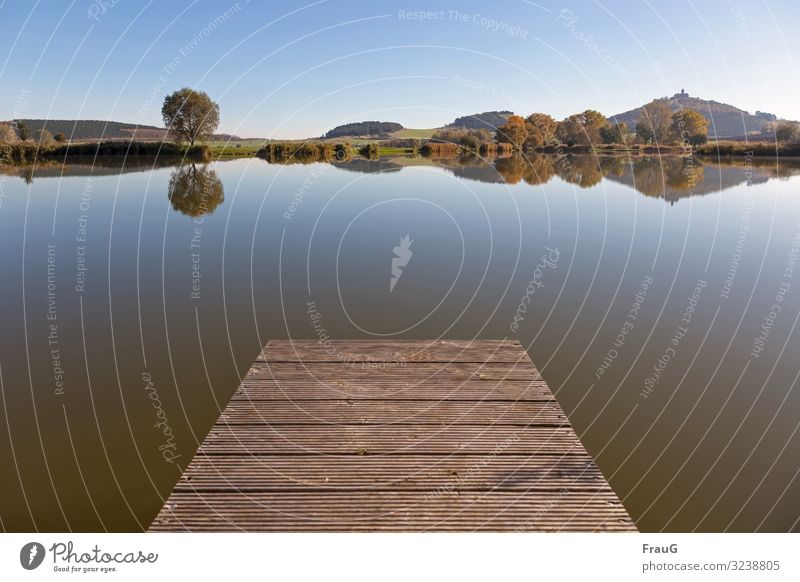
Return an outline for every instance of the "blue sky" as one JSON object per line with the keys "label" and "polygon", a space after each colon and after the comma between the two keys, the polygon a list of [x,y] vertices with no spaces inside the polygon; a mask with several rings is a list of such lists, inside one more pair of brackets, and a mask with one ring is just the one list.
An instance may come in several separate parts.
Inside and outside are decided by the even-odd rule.
{"label": "blue sky", "polygon": [[0,119],[27,117],[106,119],[161,125],[160,108],[164,95],[185,85],[205,91],[221,105],[221,130],[248,137],[313,137],[340,123],[371,119],[397,121],[408,127],[436,127],[459,115],[504,108],[523,114],[541,110],[559,118],[591,107],[612,115],[685,88],[692,95],[727,102],[751,111],[758,109],[800,120],[800,40],[797,33],[800,0],[749,1],[741,0],[558,2],[515,0],[488,2],[352,2],[336,0],[266,2],[189,0],[155,1],[106,0],[43,1],[0,0]]}

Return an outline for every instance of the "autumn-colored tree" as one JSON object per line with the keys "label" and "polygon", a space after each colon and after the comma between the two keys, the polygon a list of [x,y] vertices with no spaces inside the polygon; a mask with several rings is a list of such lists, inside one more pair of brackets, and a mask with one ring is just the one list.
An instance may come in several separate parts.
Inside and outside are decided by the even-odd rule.
{"label": "autumn-colored tree", "polygon": [[16,126],[18,136],[21,141],[27,141],[30,136],[30,131],[28,126],[26,122],[21,121],[17,121]]}
{"label": "autumn-colored tree", "polygon": [[481,144],[492,141],[492,134],[488,129],[483,128],[479,129],[443,129],[436,132],[432,135],[431,140],[437,142],[451,143],[459,146],[465,150],[473,152],[478,152],[480,148]]}
{"label": "autumn-colored tree", "polygon": [[459,139],[463,136],[465,132],[459,130],[453,129],[449,129],[445,128],[437,131],[431,136],[432,141],[437,141],[449,143],[458,143]]}
{"label": "autumn-colored tree", "polygon": [[607,125],[607,119],[600,113],[594,110],[587,110],[581,113],[570,116],[558,124],[556,132],[558,138],[561,142],[571,146],[576,145],[588,146],[597,144],[601,142],[601,137],[600,132],[601,128]]}
{"label": "autumn-colored tree", "polygon": [[553,144],[556,140],[555,136],[557,123],[550,115],[539,113],[535,113],[528,116],[525,120],[525,124],[527,131],[527,137],[524,143],[525,150],[533,150],[542,148],[549,144]]}
{"label": "autumn-colored tree", "polygon": [[61,143],[62,143],[66,141],[66,137],[64,133],[57,133],[54,137],[55,141]]}
{"label": "autumn-colored tree", "polygon": [[166,97],[162,109],[162,115],[164,123],[171,136],[179,142],[188,141],[190,146],[194,145],[195,141],[209,139],[219,124],[219,106],[209,98],[208,94],[187,88],[183,88]]}
{"label": "autumn-colored tree", "polygon": [[681,109],[673,114],[670,129],[673,139],[682,143],[693,145],[698,145],[706,142],[708,137],[708,122],[704,116],[695,110],[689,109]]}
{"label": "autumn-colored tree", "polygon": [[587,138],[591,144],[596,144],[601,141],[600,130],[608,124],[608,121],[604,115],[595,110],[586,110],[581,114],[583,127]]}
{"label": "autumn-colored tree", "polygon": [[465,150],[473,152],[478,152],[481,144],[481,139],[476,135],[470,132],[460,137],[458,142]]}
{"label": "autumn-colored tree", "polygon": [[573,115],[557,123],[556,134],[559,143],[563,143],[571,146],[581,142],[581,127],[577,117]]}
{"label": "autumn-colored tree", "polygon": [[499,143],[510,143],[514,149],[522,149],[527,137],[527,131],[525,121],[522,117],[515,115],[511,115],[504,124],[498,127],[496,133],[496,141]]}
{"label": "autumn-colored tree", "polygon": [[14,128],[9,124],[2,123],[4,124],[0,124],[0,143],[10,143],[16,141],[17,137]]}
{"label": "autumn-colored tree", "polygon": [[775,125],[775,132],[776,140],[780,142],[793,142],[800,139],[800,126],[794,123],[788,122],[780,122]]}
{"label": "autumn-colored tree", "polygon": [[623,122],[615,123],[617,122],[611,122],[601,128],[600,129],[600,136],[604,144],[622,144],[626,142],[628,131],[627,125]]}
{"label": "autumn-colored tree", "polygon": [[662,100],[655,100],[643,107],[636,125],[636,136],[644,143],[665,143],[670,138],[670,127],[672,120],[672,111],[668,105]]}
{"label": "autumn-colored tree", "polygon": [[35,138],[40,146],[49,146],[54,143],[54,139],[50,131],[46,129],[40,129],[35,132]]}

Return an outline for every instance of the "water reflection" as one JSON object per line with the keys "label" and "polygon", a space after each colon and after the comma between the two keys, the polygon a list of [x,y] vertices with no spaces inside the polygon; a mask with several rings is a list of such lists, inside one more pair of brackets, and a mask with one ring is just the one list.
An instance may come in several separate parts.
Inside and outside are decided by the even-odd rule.
{"label": "water reflection", "polygon": [[[631,187],[645,196],[660,198],[672,204],[683,198],[725,190],[741,184],[751,185],[800,175],[800,159],[751,158],[721,158],[669,155],[655,156],[574,154],[558,155],[525,155],[517,153],[509,156],[488,158],[473,154],[465,154],[454,157],[426,157],[411,155],[384,156],[374,160],[359,156],[340,160],[297,156],[267,162],[281,165],[320,163],[328,163],[341,170],[359,173],[396,173],[408,166],[424,166],[437,167],[452,173],[456,177],[479,182],[512,185],[523,183],[533,186],[543,185],[556,178],[579,188],[591,188],[601,183],[604,178]],[[206,166],[186,165],[182,160],[135,158],[99,158],[85,160],[75,159],[66,164],[48,161],[37,165],[0,167],[0,174],[15,176],[30,184],[35,179],[47,177],[100,176],[149,171],[161,167],[173,167],[168,195],[175,209],[192,216],[212,211],[225,200],[222,185],[215,172]],[[201,208],[204,198],[206,209]]]}
{"label": "water reflection", "polygon": [[360,159],[356,158],[343,162],[336,161],[332,163],[335,167],[352,172],[363,173],[383,173],[396,172],[402,170],[403,166],[387,158],[367,159]]}
{"label": "water reflection", "polygon": [[588,188],[599,184],[603,177],[602,166],[598,159],[593,159],[588,156],[562,156],[555,161],[556,172],[561,179],[568,183],[576,185],[582,188]]}
{"label": "water reflection", "polygon": [[216,208],[224,202],[224,190],[222,182],[215,171],[207,166],[198,167],[194,164],[178,167],[171,175],[168,188],[168,196],[173,208],[187,216],[196,217],[213,213]]}
{"label": "water reflection", "polygon": [[155,158],[148,156],[101,156],[95,157],[71,156],[68,162],[64,162],[53,160],[45,160],[39,161],[35,164],[15,165],[0,165],[0,175],[18,177],[30,185],[34,179],[47,178],[63,178],[81,176],[118,176],[124,174],[150,171],[161,168],[178,166],[184,162],[183,158],[172,156],[162,156]]}
{"label": "water reflection", "polygon": [[427,165],[443,168],[460,178],[487,183],[503,183],[513,185],[523,182],[533,186],[545,184],[555,177],[580,188],[596,187],[605,178],[631,187],[646,196],[661,198],[672,204],[685,197],[720,191],[742,184],[762,183],[772,179],[783,179],[800,174],[800,160],[794,159],[785,160],[746,158],[715,160],[690,156],[652,156],[542,155],[528,156],[517,153],[511,156],[486,159],[476,156],[461,156],[454,158],[428,158],[401,156],[372,161],[366,160],[354,160],[334,164],[341,169],[360,172],[398,171],[407,165]]}

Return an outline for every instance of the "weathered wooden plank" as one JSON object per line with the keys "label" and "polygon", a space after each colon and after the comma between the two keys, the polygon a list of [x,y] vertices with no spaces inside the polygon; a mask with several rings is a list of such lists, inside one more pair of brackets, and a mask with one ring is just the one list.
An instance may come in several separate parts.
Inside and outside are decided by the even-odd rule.
{"label": "weathered wooden plank", "polygon": [[421,363],[404,366],[368,368],[340,363],[318,363],[314,364],[296,363],[255,363],[247,372],[245,379],[304,380],[324,379],[354,380],[382,382],[389,380],[410,383],[447,380],[453,381],[478,380],[503,381],[508,380],[541,380],[541,376],[529,361],[515,364],[503,363],[494,364],[466,363]]}
{"label": "weathered wooden plank", "polygon": [[[507,339],[395,339],[356,338],[354,339],[329,339],[328,344],[345,349],[364,346],[369,347],[409,347],[424,348],[429,350],[446,349],[451,347],[477,349],[484,349],[490,347],[505,347],[515,349],[523,349],[521,342],[517,340]],[[320,340],[315,338],[308,338],[304,339],[269,339],[264,348],[284,348],[293,346],[306,347],[317,347],[321,345]]]}
{"label": "weathered wooden plank", "polygon": [[554,396],[543,381],[526,381],[508,380],[504,381],[468,380],[462,382],[444,381],[413,383],[406,381],[386,381],[379,383],[358,379],[317,381],[301,380],[275,380],[245,379],[231,400],[267,400],[290,401],[341,399],[390,400],[428,400],[507,401],[523,402],[528,401],[554,401]]}
{"label": "weathered wooden plank", "polygon": [[154,531],[186,530],[193,531],[220,531],[231,530],[264,531],[376,531],[390,530],[411,531],[444,530],[491,531],[631,531],[633,525],[627,513],[613,493],[573,491],[557,492],[500,492],[427,495],[422,493],[361,491],[357,495],[351,492],[301,493],[175,493],[150,528]]}
{"label": "weathered wooden plank", "polygon": [[241,492],[301,490],[315,491],[330,490],[412,490],[438,494],[449,492],[499,489],[516,490],[559,491],[563,489],[592,491],[609,490],[608,485],[589,455],[573,455],[553,458],[521,455],[476,455],[440,456],[421,455],[383,456],[237,456],[199,455],[192,462],[177,484],[174,491],[237,491]]}
{"label": "weathered wooden plank", "polygon": [[572,428],[527,428],[494,426],[482,427],[460,426],[405,425],[401,428],[389,426],[333,426],[317,425],[309,427],[285,426],[278,427],[245,425],[232,427],[217,425],[211,431],[199,450],[207,454],[266,454],[270,453],[291,454],[305,453],[326,454],[426,454],[491,453],[498,451],[509,454],[586,454]]}
{"label": "weathered wooden plank", "polygon": [[340,400],[297,402],[239,400],[230,402],[219,418],[218,424],[266,424],[274,425],[297,424],[332,424],[336,425],[369,424],[497,425],[530,426],[538,425],[563,426],[567,424],[565,415],[555,403],[491,402],[413,401],[394,400],[376,403],[371,401],[354,401]]}
{"label": "weathered wooden plank", "polygon": [[419,362],[514,363],[527,360],[527,355],[518,342],[503,342],[488,344],[478,341],[471,342],[413,341],[408,340],[355,342],[344,340],[329,340],[324,343],[314,340],[297,340],[289,342],[269,342],[256,361],[283,362],[301,362],[305,363],[324,362],[342,363],[371,362],[401,365]]}

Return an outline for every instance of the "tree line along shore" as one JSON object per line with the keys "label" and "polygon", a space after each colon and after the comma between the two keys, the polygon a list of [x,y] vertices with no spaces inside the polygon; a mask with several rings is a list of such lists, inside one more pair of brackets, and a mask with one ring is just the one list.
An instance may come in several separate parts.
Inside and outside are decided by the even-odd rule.
{"label": "tree line along shore", "polygon": [[519,150],[531,155],[540,153],[564,155],[575,154],[622,155],[684,155],[690,154],[707,157],[800,157],[800,143],[723,141],[709,142],[688,148],[669,144],[600,144],[584,145],[552,144],[533,149],[521,149],[504,142],[480,142],[474,147],[458,143],[434,140],[404,139],[357,144],[346,142],[334,143],[322,141],[288,142],[269,142],[259,147],[239,147],[234,143],[209,145],[203,144],[188,145],[170,142],[130,141],[108,141],[73,144],[67,143],[42,146],[38,143],[0,143],[0,164],[23,165],[44,162],[84,161],[99,158],[155,158],[205,162],[217,160],[256,157],[275,163],[288,162],[345,161],[357,156],[373,160],[389,155],[416,155],[438,158],[453,158],[465,155],[472,155],[484,157],[507,156]]}
{"label": "tree line along shore", "polygon": [[[167,96],[162,107],[162,115],[169,140],[145,141],[130,139],[75,143],[62,133],[54,135],[44,128],[31,132],[24,122],[0,123],[0,164],[30,164],[39,159],[52,161],[92,157],[127,156],[172,157],[204,161],[256,156],[273,162],[296,161],[345,160],[357,155],[372,159],[388,154],[415,154],[434,157],[455,157],[466,153],[489,157],[510,155],[514,152],[642,154],[656,153],[713,156],[800,156],[800,125],[790,122],[775,122],[772,131],[775,141],[708,141],[708,119],[696,111],[688,108],[674,111],[662,100],[655,100],[643,106],[635,127],[631,128],[594,110],[587,110],[558,121],[545,113],[534,113],[526,117],[510,114],[500,126],[469,128],[448,127],[437,130],[428,138],[359,140],[358,145],[349,142],[331,143],[330,137],[346,138],[341,127],[318,140],[267,142],[245,145],[233,141],[209,142],[219,123],[219,106],[205,93],[183,88]],[[389,122],[361,122],[377,124],[382,128]]]}

